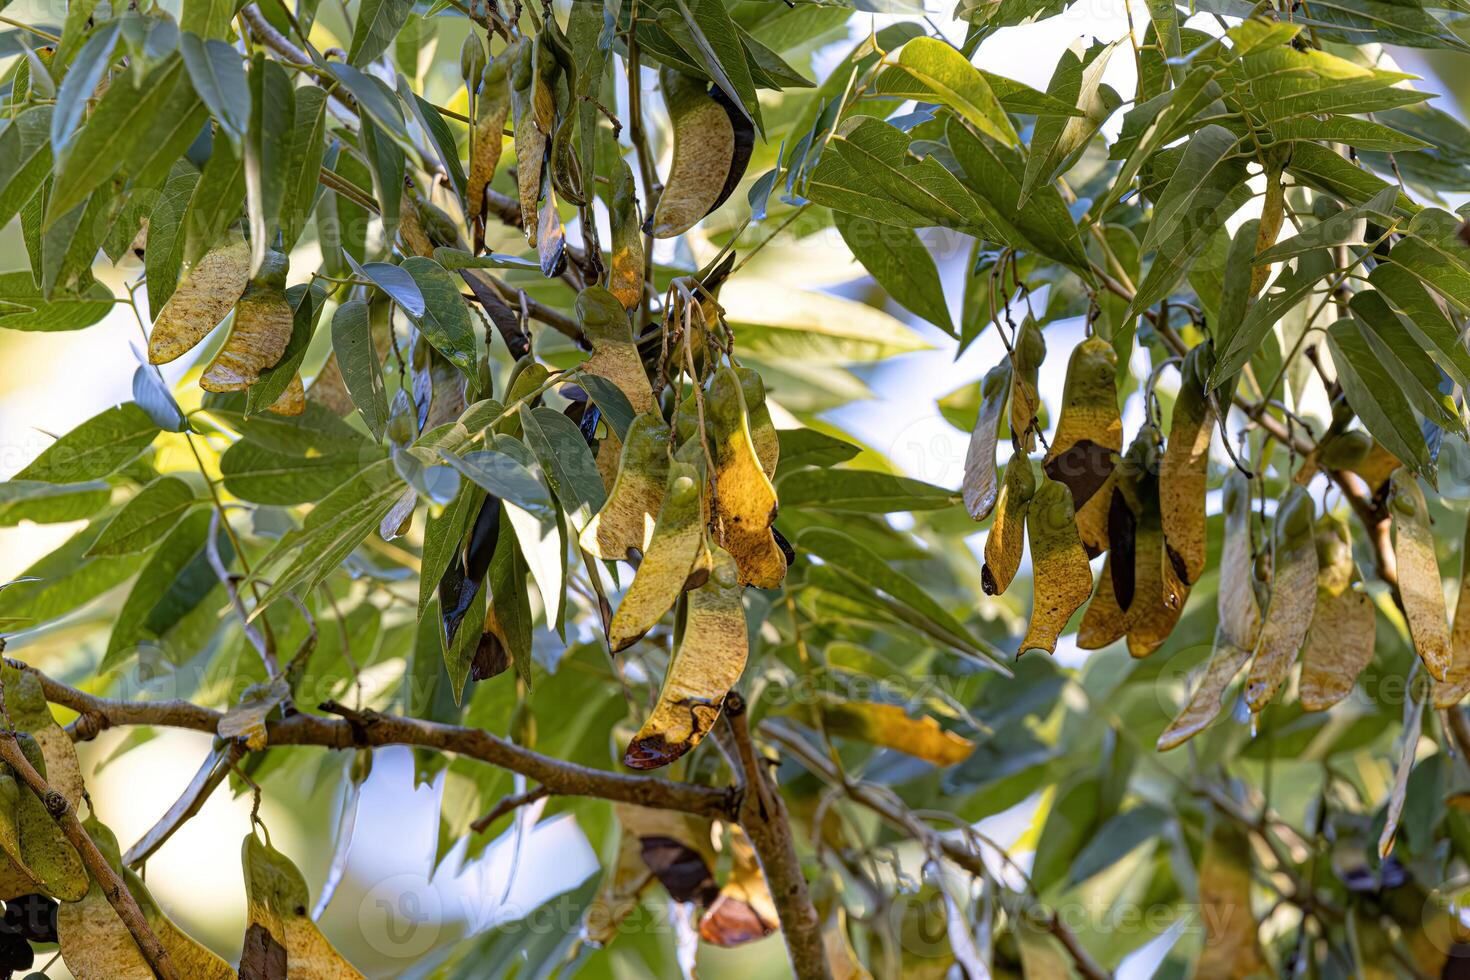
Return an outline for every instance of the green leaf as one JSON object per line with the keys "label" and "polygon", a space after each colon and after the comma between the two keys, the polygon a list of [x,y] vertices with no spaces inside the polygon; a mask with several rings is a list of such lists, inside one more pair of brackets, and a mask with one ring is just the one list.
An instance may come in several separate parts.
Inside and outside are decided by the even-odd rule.
{"label": "green leaf", "polygon": [[1284,268],[1249,309],[1240,325],[1231,335],[1227,344],[1217,351],[1215,365],[1209,380],[1209,388],[1216,388],[1242,368],[1258,350],[1273,325],[1310,294],[1323,279],[1332,273],[1334,266],[1330,252],[1324,249],[1300,255],[1293,268]]}
{"label": "green leaf", "polygon": [[781,477],[777,490],[782,507],[819,509],[865,513],[884,513],[939,510],[957,505],[961,498],[953,492],[918,480],[875,471],[846,469],[812,470],[796,470]]}
{"label": "green leaf", "polygon": [[129,402],[103,411],[61,437],[13,478],[23,480],[36,480],[54,483],[75,483],[107,477],[135,458],[151,444],[161,430],[136,404]]}
{"label": "green leaf", "polygon": [[422,548],[418,605],[418,615],[424,616],[444,574],[460,553],[464,537],[484,498],[482,491],[471,482],[463,481],[453,500],[436,515],[431,512],[426,523]]}
{"label": "green leaf", "polygon": [[373,339],[368,305],[360,300],[352,300],[340,306],[334,314],[331,326],[332,346],[345,384],[365,423],[375,439],[381,440],[388,420],[388,406],[379,357]]}
{"label": "green leaf", "polygon": [[59,294],[49,301],[43,298],[29,271],[0,273],[0,328],[24,331],[65,331],[80,330],[98,323],[110,313],[115,305],[113,296],[106,286],[94,279],[79,295]]}
{"label": "green leaf", "polygon": [[1349,404],[1362,420],[1371,435],[1395,456],[1428,478],[1432,478],[1433,468],[1423,434],[1406,398],[1399,389],[1396,380],[1381,363],[1356,322],[1345,318],[1327,329],[1328,341],[1339,381]]}
{"label": "green leaf", "polygon": [[1436,209],[1429,209],[1415,216],[1409,228],[1409,233],[1392,248],[1388,255],[1388,260],[1416,276],[1430,288],[1454,304],[1461,312],[1470,311],[1470,252],[1456,236],[1460,222],[1457,217]]}
{"label": "green leaf", "polygon": [[141,554],[112,557],[86,558],[86,554],[102,529],[102,523],[94,521],[58,548],[26,568],[16,583],[0,590],[0,620],[24,620],[29,625],[38,625],[55,620],[79,608],[130,577],[142,562]]}
{"label": "green leaf", "polygon": [[52,168],[53,156],[49,135],[53,108],[47,104],[26,109],[12,118],[0,132],[0,225],[8,224],[40,188]]}
{"label": "green leaf", "polygon": [[426,307],[425,298],[415,278],[403,267],[384,262],[371,262],[359,265],[350,253],[345,253],[349,264],[357,275],[368,279],[401,307],[411,317],[416,319],[425,315]]}
{"label": "green leaf", "polygon": [[0,527],[12,527],[26,521],[42,524],[71,522],[88,518],[108,505],[111,497],[111,487],[104,481],[93,481],[71,484],[55,484],[37,481],[10,480],[0,483]]}
{"label": "green leaf", "polygon": [[180,36],[180,52],[195,90],[228,136],[237,146],[244,137],[250,125],[252,111],[251,92],[240,55],[231,45],[222,40],[202,38],[196,34],[185,32]]}
{"label": "green leaf", "polygon": [[[155,609],[168,601],[173,590],[181,586],[196,596],[198,591],[184,577],[191,564],[204,556],[212,515],[210,511],[198,511],[181,522],[167,535],[145,564],[117,617],[99,671],[115,669],[145,641],[156,638],[176,623],[181,611],[174,607],[156,621],[153,617]],[[220,531],[220,560],[228,566],[228,538]]]}
{"label": "green leaf", "polygon": [[119,35],[120,21],[112,20],[102,24],[83,46],[71,64],[57,91],[56,102],[50,123],[50,134],[53,150],[64,150],[82,120],[87,104],[111,63]]}
{"label": "green leaf", "polygon": [[357,14],[347,59],[354,65],[365,65],[375,60],[386,51],[405,24],[413,9],[412,0],[363,0]]}
{"label": "green leaf", "polygon": [[307,225],[311,212],[321,193],[319,180],[327,145],[327,95],[324,90],[314,87],[306,87],[296,91],[294,129],[290,154],[290,164],[285,191],[280,211],[280,223],[283,245],[287,251],[296,244]]}
{"label": "green leaf", "polygon": [[1053,73],[1047,93],[1060,101],[1077,107],[1083,114],[1079,117],[1049,115],[1038,118],[1033,131],[1018,204],[1025,205],[1035,187],[1052,181],[1071,167],[1104,123],[1121,104],[1121,97],[1109,86],[1102,84],[1102,79],[1117,43],[1107,44],[1095,43],[1084,51],[1080,41],[1074,43],[1063,55]]}
{"label": "green leaf", "polygon": [[[761,112],[745,51],[734,23],[722,0],[674,0],[680,19],[698,53],[700,62],[713,81],[757,128],[763,130]],[[658,20],[667,28],[666,18],[662,14]]]}
{"label": "green leaf", "polygon": [[1299,234],[1277,244],[1258,255],[1254,261],[1258,265],[1285,261],[1312,250],[1346,244],[1364,244],[1366,223],[1369,218],[1385,226],[1393,223],[1397,189],[1390,185],[1364,205],[1341,210],[1309,226]]}
{"label": "green leaf", "polygon": [[326,455],[295,455],[276,451],[247,439],[235,443],[220,458],[220,469],[225,487],[231,494],[247,501],[264,505],[287,506],[318,501],[354,477],[362,467],[362,460],[357,454],[345,453]]}
{"label": "green leaf", "polygon": [[794,360],[804,365],[825,364],[846,364],[858,361],[875,361],[900,354],[929,349],[927,345],[912,329],[894,317],[867,304],[770,281],[755,281],[735,277],[722,287],[720,298],[727,318],[750,353],[776,360]]}
{"label": "green leaf", "polygon": [[147,295],[150,311],[160,311],[175,289],[179,280],[185,251],[185,216],[202,176],[187,166],[168,179],[148,216],[148,233],[144,255]]}
{"label": "green leaf", "polygon": [[1465,435],[1465,428],[1450,392],[1452,385],[1404,321],[1377,291],[1369,289],[1354,294],[1349,304],[1350,311],[1363,329],[1362,333],[1384,368],[1395,377],[1399,388],[1421,414],[1447,430]]}
{"label": "green leaf", "polygon": [[953,336],[954,329],[936,266],[927,248],[912,229],[883,224],[864,218],[836,212],[834,223],[854,256],[893,299],[911,311]]}
{"label": "green leaf", "polygon": [[778,476],[784,476],[793,470],[805,467],[829,467],[848,461],[857,455],[862,449],[843,440],[809,428],[783,429],[777,431],[779,449]]}
{"label": "green leaf", "polygon": [[434,260],[420,256],[410,256],[401,266],[413,279],[423,297],[424,311],[415,318],[423,337],[474,383],[478,379],[474,325],[465,300],[459,290],[459,281]]}
{"label": "green leaf", "polygon": [[176,477],[160,476],[139,491],[108,524],[87,553],[88,557],[121,555],[146,550],[172,529],[181,516],[201,501],[189,485]]}
{"label": "green leaf", "polygon": [[181,30],[208,38],[227,39],[231,22],[239,5],[233,0],[183,0],[179,25]]}
{"label": "green leaf", "polygon": [[601,510],[606,498],[605,489],[594,459],[580,428],[564,414],[547,407],[528,408],[523,406],[519,413],[526,442],[534,452],[574,530],[579,534],[592,516]]}
{"label": "green leaf", "polygon": [[[956,49],[940,38],[918,37],[905,44],[894,62],[880,76],[876,89],[879,93],[944,104],[981,132],[1007,145],[1015,146],[1018,142],[1016,132],[985,76]],[[1064,105],[1068,113],[1075,112]]]}
{"label": "green leaf", "polygon": [[281,208],[286,194],[286,175],[291,152],[295,110],[292,82],[280,64],[257,51],[248,77],[251,109],[244,154],[247,211],[249,216],[253,274],[261,268],[268,252],[275,247],[280,225]]}
{"label": "green leaf", "polygon": [[1462,387],[1470,387],[1470,356],[1459,330],[1420,280],[1404,267],[1394,263],[1381,263],[1373,269],[1368,278],[1371,285],[1388,300],[1391,305],[1403,315],[1410,330],[1420,338],[1420,343]]}
{"label": "green leaf", "polygon": [[[190,267],[211,250],[239,218],[246,196],[246,185],[243,158],[231,148],[228,141],[215,140],[212,146],[212,152],[190,197],[183,230],[183,263]],[[170,280],[160,284],[162,300],[155,298],[153,281],[149,279],[150,308],[156,313],[176,287],[176,281]]]}
{"label": "green leaf", "polygon": [[626,438],[627,432],[635,417],[635,413],[627,398],[616,384],[601,376],[585,374],[577,377],[577,382],[586,392],[602,413],[603,418],[620,440]]}

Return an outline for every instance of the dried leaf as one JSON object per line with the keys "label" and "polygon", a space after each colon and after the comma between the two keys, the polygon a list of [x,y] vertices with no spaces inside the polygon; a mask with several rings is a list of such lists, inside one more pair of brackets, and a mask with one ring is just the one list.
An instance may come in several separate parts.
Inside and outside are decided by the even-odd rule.
{"label": "dried leaf", "polygon": [[288,975],[293,980],[363,980],[363,975],[349,964],[319,930],[309,915],[309,892],[305,881],[293,863],[252,832],[244,840],[242,851],[250,928],[258,927],[286,949]]}
{"label": "dried leaf", "polygon": [[1182,385],[1175,403],[1159,477],[1162,523],[1167,557],[1173,574],[1186,586],[1193,586],[1205,567],[1207,545],[1205,503],[1209,447],[1215,423],[1215,413],[1204,387],[1209,372],[1206,347],[1195,347],[1186,358],[1181,370]]}
{"label": "dried leaf", "polygon": [[719,894],[712,871],[717,861],[711,838],[711,823],[709,819],[675,811],[646,808],[630,804],[614,803],[614,810],[624,831],[633,835],[638,841],[643,862],[676,902],[696,901],[707,906]]}
{"label": "dried leaf", "polygon": [[966,508],[973,520],[981,521],[988,517],[995,506],[999,490],[995,457],[1001,418],[1009,392],[1011,377],[1010,361],[1006,359],[986,373],[980,384],[980,404],[975,425],[968,444],[961,487]]}
{"label": "dried leaf", "polygon": [[236,235],[209,252],[191,267],[185,268],[180,283],[156,317],[149,338],[149,361],[153,364],[168,363],[192,349],[225,318],[246,289],[250,271],[250,247],[241,236]]}
{"label": "dried leaf", "polygon": [[771,532],[777,509],[777,496],[757,457],[750,432],[741,383],[733,369],[726,367],[715,373],[704,400],[714,458],[713,511],[720,544],[729,551],[739,571],[740,583],[768,589],[777,588],[786,575],[786,562]]}
{"label": "dried leaf", "polygon": [[939,766],[955,765],[969,757],[975,746],[970,740],[942,728],[933,718],[926,715],[918,718],[911,717],[902,705],[881,703],[841,701],[831,698],[821,700],[817,708],[821,714],[822,725],[829,734],[850,738],[899,751]]}
{"label": "dried leaf", "polygon": [[714,566],[706,583],[689,594],[681,640],[669,664],[655,709],[629,744],[622,760],[627,767],[640,770],[657,769],[683,756],[705,737],[717,720],[726,695],[739,679],[747,661],[748,635],[736,564],[728,553],[716,547],[713,553]]}
{"label": "dried leaf", "polygon": [[1080,537],[1069,488],[1064,484],[1045,478],[1029,505],[1027,523],[1033,569],[1033,604],[1030,624],[1018,650],[1018,655],[1036,647],[1054,653],[1057,639],[1075,611],[1087,601],[1092,589],[1091,569]]}
{"label": "dried leaf", "polygon": [[1391,478],[1390,505],[1395,553],[1397,557],[1398,582],[1411,637],[1416,651],[1432,678],[1439,681],[1445,680],[1452,660],[1447,614],[1426,501],[1414,475],[1405,467],[1394,471]]}
{"label": "dried leaf", "polygon": [[579,539],[582,549],[600,560],[627,560],[631,551],[645,552],[648,548],[668,477],[670,430],[658,413],[645,413],[638,416],[629,428],[613,482],[604,505],[585,527]]}
{"label": "dried leaf", "polygon": [[733,121],[722,104],[709,94],[705,82],[665,67],[660,70],[660,86],[669,113],[674,143],[672,165],[651,219],[653,237],[661,239],[673,238],[685,233],[719,204],[736,158],[737,136]]}
{"label": "dried leaf", "polygon": [[259,275],[250,281],[236,304],[234,317],[227,340],[201,375],[200,384],[205,390],[218,392],[244,390],[257,382],[262,371],[277,364],[284,353],[294,328],[294,312],[284,293],[287,264],[286,256],[273,251],[268,253]]}
{"label": "dried leaf", "polygon": [[656,412],[651,387],[634,339],[626,311],[615,296],[602,287],[590,286],[579,294],[576,303],[576,314],[593,348],[593,353],[582,366],[584,371],[612,382],[624,394],[635,413]]}
{"label": "dried leaf", "polygon": [[998,595],[1005,592],[1019,567],[1024,547],[1024,525],[1028,506],[1036,491],[1035,476],[1030,460],[1023,452],[1016,452],[1007,466],[992,525],[987,535],[984,548],[985,561],[982,570],[982,586],[987,595]]}
{"label": "dried leaf", "polygon": [[1037,414],[1040,408],[1039,383],[1039,371],[1046,353],[1046,347],[1040,327],[1034,319],[1028,316],[1016,334],[1012,356],[1012,369],[1009,420],[1013,443],[1027,453],[1034,451],[1036,442]]}
{"label": "dried leaf", "polygon": [[617,853],[612,865],[605,870],[598,892],[582,918],[582,930],[588,941],[603,948],[615,938],[622,923],[638,908],[643,894],[655,878],[643,859],[641,841],[625,824],[620,831]]}
{"label": "dried leaf", "polygon": [[1070,356],[1064,387],[1061,414],[1042,467],[1050,479],[1066,485],[1072,493],[1080,537],[1092,555],[1107,548],[1106,525],[1110,500],[1105,488],[1115,466],[1115,455],[1122,451],[1122,426],[1118,408],[1116,385],[1117,357],[1111,345],[1095,335],[1078,344]]}
{"label": "dried leaf", "polygon": [[650,542],[633,580],[614,614],[609,631],[609,643],[614,651],[625,649],[644,635],[668,611],[685,588],[702,548],[705,532],[704,489],[696,467],[680,461],[670,464],[665,492]]}
{"label": "dried leaf", "polygon": [[1198,683],[1185,706],[1160,736],[1155,747],[1162,752],[1176,747],[1207,727],[1219,714],[1222,707],[1224,693],[1251,655],[1251,649],[1235,646],[1222,626],[1217,629],[1211,654]]}
{"label": "dried leaf", "polygon": [[1278,508],[1273,535],[1271,595],[1262,625],[1251,670],[1246,683],[1245,698],[1252,711],[1259,712],[1269,703],[1289,671],[1293,661],[1303,645],[1316,606],[1317,552],[1314,537],[1314,507],[1309,494],[1300,486],[1293,486]]}

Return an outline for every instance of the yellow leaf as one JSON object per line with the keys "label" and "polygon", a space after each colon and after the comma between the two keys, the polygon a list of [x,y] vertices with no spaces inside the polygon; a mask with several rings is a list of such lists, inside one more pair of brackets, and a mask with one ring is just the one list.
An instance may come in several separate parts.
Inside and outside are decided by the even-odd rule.
{"label": "yellow leaf", "polygon": [[704,398],[714,453],[713,510],[720,542],[730,553],[738,567],[740,583],[769,589],[778,587],[786,574],[787,564],[771,530],[777,511],[777,497],[754,449],[740,382],[733,369],[726,367],[716,373]]}
{"label": "yellow leaf", "polygon": [[974,747],[971,741],[943,728],[931,717],[911,718],[902,705],[893,704],[823,700],[819,706],[822,723],[828,733],[900,751],[939,766],[954,765],[969,757]]}

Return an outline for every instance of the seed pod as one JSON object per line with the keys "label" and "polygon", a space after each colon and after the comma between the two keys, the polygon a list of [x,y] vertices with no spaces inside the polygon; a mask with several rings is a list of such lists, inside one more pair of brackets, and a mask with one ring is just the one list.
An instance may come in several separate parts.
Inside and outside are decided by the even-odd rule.
{"label": "seed pod", "polygon": [[[1110,552],[1105,558],[1103,566],[1092,593],[1092,597],[1079,625],[1077,640],[1079,648],[1090,650],[1099,649],[1123,637],[1126,633],[1126,615],[1119,606],[1114,592],[1112,567],[1113,556]],[[1108,490],[1110,497],[1113,491]]]}
{"label": "seed pod", "polygon": [[1206,728],[1220,713],[1225,691],[1251,655],[1251,649],[1235,646],[1222,626],[1217,628],[1211,654],[1199,681],[1185,706],[1160,736],[1155,747],[1162,752],[1176,747]]}
{"label": "seed pod", "polygon": [[1398,582],[1410,633],[1415,649],[1431,677],[1439,681],[1445,681],[1452,659],[1446,608],[1426,501],[1414,475],[1407,468],[1398,468],[1391,476],[1390,506],[1394,545],[1398,566]]}
{"label": "seed pod", "polygon": [[186,269],[178,286],[156,316],[149,338],[149,361],[153,364],[169,363],[192,349],[225,318],[245,290],[250,277],[250,247],[240,235],[234,235],[227,242],[212,249],[191,268]]}
{"label": "seed pod", "polygon": [[736,566],[730,555],[716,547],[713,559],[714,567],[705,583],[689,595],[680,641],[667,670],[657,704],[648,719],[628,745],[622,762],[631,769],[648,770],[668,765],[695,747],[715,725],[727,694],[740,677],[747,660],[748,637]]}
{"label": "seed pod", "polygon": [[1046,354],[1046,346],[1039,326],[1033,318],[1027,317],[1015,337],[1012,359],[1013,374],[1011,384],[1009,420],[1013,444],[1028,453],[1035,450],[1035,433],[1040,402],[1038,384],[1040,367]]}
{"label": "seed pod", "polygon": [[606,378],[620,389],[636,413],[657,411],[648,377],[638,352],[627,313],[616,297],[607,290],[597,286],[589,286],[580,293],[576,301],[576,314],[593,348],[593,353],[584,364],[587,373]]}
{"label": "seed pod", "polygon": [[[38,892],[66,902],[77,901],[88,892],[88,876],[79,856],[52,817],[40,797],[17,784],[15,818],[21,861],[15,861],[7,855],[0,859],[0,898],[7,899]],[[44,776],[47,772],[46,760],[38,740],[29,733],[21,732],[16,737],[21,750],[33,767]],[[4,765],[3,770],[16,780],[14,772]]]}
{"label": "seed pod", "polygon": [[483,219],[485,207],[485,190],[493,180],[503,151],[505,124],[510,112],[511,104],[508,70],[516,55],[514,47],[509,47],[486,67],[477,100],[476,115],[466,187],[466,213],[472,219]]}
{"label": "seed pod", "polygon": [[652,237],[663,239],[680,236],[727,199],[743,175],[753,146],[754,132],[752,123],[732,107],[717,89],[713,95],[705,82],[665,67],[660,70],[660,86],[669,113],[674,140],[673,159],[667,180],[650,220]]}
{"label": "seed pod", "polygon": [[1314,537],[1314,508],[1310,495],[1301,487],[1293,486],[1278,508],[1273,531],[1271,595],[1262,624],[1252,667],[1246,683],[1245,698],[1252,711],[1259,712],[1269,703],[1289,671],[1295,657],[1302,648],[1316,606],[1317,552]]}
{"label": "seed pod", "polygon": [[616,856],[604,873],[597,893],[582,919],[582,933],[589,943],[604,947],[616,938],[620,926],[639,906],[643,894],[654,881],[654,876],[642,858],[642,846],[638,837],[624,824],[620,830]]}
{"label": "seed pod", "polygon": [[268,251],[259,274],[249,282],[236,304],[234,319],[227,340],[201,375],[200,386],[208,391],[218,392],[244,390],[258,381],[261,372],[279,362],[292,335],[294,314],[283,289],[288,265],[287,257],[278,252]]}
{"label": "seed pod", "polygon": [[786,575],[786,562],[770,531],[777,512],[777,497],[755,453],[740,381],[732,367],[717,371],[704,398],[715,464],[713,512],[720,543],[730,552],[739,571],[740,582],[762,588],[777,588]]}
{"label": "seed pod", "polygon": [[1250,526],[1250,485],[1245,476],[1234,470],[1225,480],[1223,492],[1224,533],[1219,567],[1218,610],[1220,629],[1231,645],[1248,651],[1254,650],[1259,633],[1261,618],[1259,601],[1256,592]]}
{"label": "seed pod", "polygon": [[1364,463],[1374,446],[1372,438],[1365,430],[1353,429],[1339,433],[1318,447],[1317,456],[1319,464],[1330,469],[1354,469]]}
{"label": "seed pod", "polygon": [[638,206],[633,174],[627,162],[620,157],[612,181],[612,192],[608,202],[611,238],[611,254],[608,288],[625,308],[631,310],[638,306],[643,297],[645,256],[638,218]]}
{"label": "seed pod", "polygon": [[1018,649],[1018,655],[1035,647],[1054,653],[1057,639],[1074,612],[1087,601],[1092,589],[1091,569],[1079,535],[1070,492],[1064,484],[1045,478],[1031,501],[1027,515],[1027,523],[1033,567],[1033,608],[1027,632]]}
{"label": "seed pod", "polygon": [[646,552],[654,527],[654,517],[658,514],[668,476],[670,429],[655,412],[638,415],[629,427],[615,479],[602,508],[588,523],[578,539],[582,549],[600,560],[626,560],[632,551]]}
{"label": "seed pod", "polygon": [[1470,522],[1467,522],[1465,541],[1461,551],[1462,561],[1460,586],[1455,611],[1450,645],[1451,657],[1445,681],[1435,686],[1435,708],[1448,708],[1458,704],[1470,690]]}
{"label": "seed pod", "polygon": [[267,407],[267,411],[277,415],[286,416],[298,416],[304,413],[306,401],[304,386],[298,373],[292,377],[286,388],[273,404]]}
{"label": "seed pod", "polygon": [[982,586],[987,595],[1002,595],[1016,574],[1024,549],[1024,525],[1028,506],[1036,490],[1035,477],[1030,458],[1018,451],[1007,465],[992,524],[985,541],[982,571]]}
{"label": "seed pod", "polygon": [[624,831],[632,834],[638,840],[642,862],[676,902],[697,901],[707,906],[716,899],[719,889],[711,872],[717,862],[711,839],[712,827],[710,819],[668,810],[656,810],[629,804],[614,803],[614,810]]}
{"label": "seed pod", "polygon": [[737,367],[734,372],[739,379],[741,391],[744,398],[752,445],[761,467],[768,480],[774,480],[779,460],[779,436],[770,415],[763,379],[755,370],[744,367]]}
{"label": "seed pod", "polygon": [[671,608],[691,576],[702,549],[706,523],[703,483],[695,466],[676,460],[670,465],[665,493],[648,547],[635,576],[613,617],[609,632],[609,644],[615,652],[626,648],[643,636]]}
{"label": "seed pod", "polygon": [[309,893],[305,880],[293,863],[269,844],[260,841],[253,831],[244,839],[242,851],[250,929],[255,932],[257,942],[266,949],[274,949],[272,943],[284,947],[287,976],[329,978],[333,980],[359,980],[364,976],[349,964],[320,931],[309,916]]}
{"label": "seed pod", "polygon": [[566,264],[566,250],[565,231],[558,209],[556,195],[548,174],[543,188],[542,201],[538,215],[537,245],[539,262],[544,278],[556,278],[564,271]]}
{"label": "seed pod", "polygon": [[983,521],[994,508],[998,492],[998,483],[995,452],[998,441],[1000,422],[1009,392],[1011,377],[1010,360],[1006,359],[986,373],[980,385],[981,400],[976,422],[968,444],[961,487],[967,511],[974,520]]}
{"label": "seed pod", "polygon": [[540,57],[540,45],[521,41],[513,52],[509,48],[501,56],[510,60],[511,86],[511,105],[517,166],[517,182],[523,230],[531,247],[537,246],[537,215],[549,138],[554,121],[555,103],[552,87],[555,77],[555,62],[550,56]]}
{"label": "seed pod", "polygon": [[1247,832],[1227,819],[1221,818],[1215,821],[1201,857],[1198,880],[1201,917],[1206,924],[1203,947],[1194,975],[1201,978],[1244,978],[1264,975],[1268,969],[1259,946],[1257,916],[1251,912],[1252,854]]}
{"label": "seed pod", "polygon": [[1110,344],[1095,335],[1079,344],[1069,358],[1060,417],[1042,467],[1050,479],[1065,484],[1072,493],[1080,536],[1090,555],[1100,553],[1107,547],[1106,524],[1111,495],[1104,492],[1115,466],[1115,455],[1122,451],[1122,425],[1118,409],[1116,385],[1117,356]]}
{"label": "seed pod", "polygon": [[729,825],[729,837],[732,865],[730,873],[718,896],[700,920],[699,933],[702,939],[717,946],[731,948],[766,937],[779,928],[779,917],[753,847],[743,831],[737,825]]}
{"label": "seed pod", "polygon": [[1347,525],[1330,514],[1318,521],[1315,541],[1318,558],[1317,596],[1316,604],[1303,649],[1298,699],[1305,711],[1325,710],[1340,701],[1351,692],[1356,679],[1372,658],[1375,639],[1375,613],[1372,600],[1364,590],[1353,587],[1359,577],[1352,555]]}
{"label": "seed pod", "polygon": [[471,88],[477,84],[486,66],[486,53],[484,44],[476,33],[472,30],[466,36],[461,46],[460,59],[461,79]]}
{"label": "seed pod", "polygon": [[1159,477],[1162,524],[1170,572],[1185,586],[1193,586],[1205,567],[1207,543],[1205,503],[1209,448],[1215,421],[1213,405],[1205,392],[1205,381],[1209,372],[1208,350],[1197,346],[1187,356],[1181,370],[1182,383],[1174,408]]}
{"label": "seed pod", "polygon": [[835,698],[823,698],[815,706],[824,730],[830,734],[896,750],[939,766],[955,765],[969,756],[975,747],[971,741],[944,729],[931,717],[925,715],[917,718],[911,717],[903,705],[839,700]]}
{"label": "seed pod", "polygon": [[[1109,509],[1108,537],[1116,560],[1112,566],[1115,592],[1120,607],[1125,610],[1129,651],[1133,657],[1143,657],[1157,650],[1174,630],[1187,598],[1188,589],[1166,574],[1166,557],[1159,496],[1158,462],[1159,454],[1159,432],[1151,423],[1141,429],[1116,473],[1116,491]],[[1127,556],[1131,553],[1131,581],[1129,581]]]}

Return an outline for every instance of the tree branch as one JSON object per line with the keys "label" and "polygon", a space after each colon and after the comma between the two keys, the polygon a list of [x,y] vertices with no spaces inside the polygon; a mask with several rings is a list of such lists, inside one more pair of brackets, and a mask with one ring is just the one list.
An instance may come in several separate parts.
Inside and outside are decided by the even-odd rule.
{"label": "tree branch", "polygon": [[86,832],[69,801],[58,791],[51,787],[25,756],[12,732],[2,732],[0,736],[0,759],[9,764],[38,798],[80,856],[85,867],[132,936],[142,956],[161,980],[176,980],[180,978],[167,951],[149,926],[140,908],[118,873],[114,870]]}

